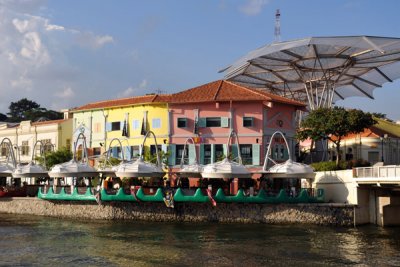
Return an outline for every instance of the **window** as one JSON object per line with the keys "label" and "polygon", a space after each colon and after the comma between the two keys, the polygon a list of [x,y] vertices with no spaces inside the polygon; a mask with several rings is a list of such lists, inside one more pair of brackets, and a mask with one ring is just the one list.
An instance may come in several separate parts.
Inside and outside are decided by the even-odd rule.
{"label": "window", "polygon": [[216,144],[215,147],[215,157],[216,161],[221,161],[224,157],[225,156],[224,147],[222,144]]}
{"label": "window", "polygon": [[[182,154],[184,153],[184,145],[176,145],[176,157],[175,159],[176,165],[180,165],[181,163]],[[183,164],[187,164],[188,162],[188,146],[186,146],[185,156]]]}
{"label": "window", "polygon": [[368,154],[368,161],[372,164],[373,164],[380,161],[379,158],[379,152],[371,151],[369,151]]}
{"label": "window", "polygon": [[22,141],[21,150],[21,155],[28,156],[29,154],[29,142],[27,141]]}
{"label": "window", "polygon": [[140,153],[140,146],[133,146],[131,147],[132,151],[132,158],[136,158],[139,157]]}
{"label": "window", "polygon": [[94,123],[94,128],[93,126],[94,130],[94,133],[100,133],[101,131],[101,123]]}
{"label": "window", "polygon": [[53,146],[51,142],[51,139],[42,139],[41,141],[44,147],[44,149],[43,147],[44,152],[49,152],[53,151]]}
{"label": "window", "polygon": [[140,121],[138,120],[133,120],[132,122],[132,126],[133,130],[141,129],[140,128]]}
{"label": "window", "polygon": [[111,131],[117,131],[121,129],[121,122],[119,121],[115,122],[112,122],[111,125]]}
{"label": "window", "polygon": [[210,164],[211,162],[212,155],[211,144],[205,144],[204,147],[204,164]]}
{"label": "window", "polygon": [[66,146],[67,150],[70,150],[71,148],[71,140],[70,139],[66,139]]}
{"label": "window", "polygon": [[254,125],[254,118],[252,117],[243,117],[243,127],[253,127]]}
{"label": "window", "polygon": [[207,117],[206,120],[206,127],[221,127],[221,118],[219,117]]}
{"label": "window", "polygon": [[186,128],[187,126],[187,119],[185,118],[178,118],[177,121],[177,127],[180,128]]}
{"label": "window", "polygon": [[[156,147],[155,145],[151,145],[150,148],[150,155],[154,156],[155,158],[156,156]],[[158,145],[158,153],[161,153],[162,146],[160,145]]]}
{"label": "window", "polygon": [[94,156],[101,155],[101,147],[97,147],[93,148],[93,154]]}
{"label": "window", "polygon": [[161,128],[161,122],[160,118],[156,118],[152,119],[152,127],[153,129],[157,129]]}
{"label": "window", "polygon": [[240,151],[242,159],[243,164],[246,165],[252,165],[252,145],[250,144],[242,144],[244,145],[240,145]]}
{"label": "window", "polygon": [[7,143],[3,143],[1,149],[1,156],[5,156],[4,157],[8,155],[8,145]]}

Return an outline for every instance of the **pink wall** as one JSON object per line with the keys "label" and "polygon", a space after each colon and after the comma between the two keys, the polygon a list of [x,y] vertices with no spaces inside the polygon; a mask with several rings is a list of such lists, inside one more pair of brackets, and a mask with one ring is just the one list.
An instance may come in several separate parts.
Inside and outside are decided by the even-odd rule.
{"label": "pink wall", "polygon": [[[199,117],[230,117],[230,103],[226,102],[219,102],[218,104],[214,102],[215,103],[178,104],[170,104],[171,118],[171,138],[170,142],[178,144],[182,143],[186,140],[187,136],[193,136],[194,119],[195,117],[194,109],[199,109]],[[256,102],[233,102],[232,107],[234,110],[233,114],[234,130],[240,135],[239,139],[240,143],[256,143],[256,138],[258,137],[261,144],[263,121],[263,106],[260,100]],[[199,128],[199,135],[204,137],[203,143],[209,144],[216,143],[222,144],[227,142],[227,136],[230,132],[230,127],[208,127],[204,128]],[[248,117],[254,117],[254,127],[243,127],[243,116]],[[188,118],[188,128],[177,128],[177,118]],[[252,135],[251,137],[245,135]]]}

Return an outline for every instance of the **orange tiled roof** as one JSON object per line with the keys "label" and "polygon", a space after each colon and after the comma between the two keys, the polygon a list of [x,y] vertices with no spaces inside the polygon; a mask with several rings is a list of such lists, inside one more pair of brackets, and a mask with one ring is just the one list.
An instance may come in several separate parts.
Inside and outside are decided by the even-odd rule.
{"label": "orange tiled roof", "polygon": [[50,120],[46,121],[34,122],[31,123],[32,126],[44,125],[49,124],[58,124],[66,121],[69,119],[60,119],[58,120]]}
{"label": "orange tiled roof", "polygon": [[209,83],[171,95],[170,103],[182,103],[199,102],[222,101],[269,101],[290,104],[298,106],[306,106],[304,103],[286,98],[257,89],[242,86],[232,82],[223,80],[220,80]]}
{"label": "orange tiled roof", "polygon": [[73,109],[72,112],[86,110],[97,109],[113,107],[124,106],[132,105],[136,104],[153,103],[168,102],[170,98],[170,95],[146,95],[144,96],[140,96],[125,98],[110,100],[101,101],[89,103],[80,107]]}

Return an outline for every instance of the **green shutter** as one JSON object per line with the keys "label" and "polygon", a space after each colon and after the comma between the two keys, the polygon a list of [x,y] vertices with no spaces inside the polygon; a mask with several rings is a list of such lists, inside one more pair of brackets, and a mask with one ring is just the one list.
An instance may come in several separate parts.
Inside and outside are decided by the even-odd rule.
{"label": "green shutter", "polygon": [[252,144],[252,165],[253,165],[257,166],[260,165],[260,145],[258,144]]}
{"label": "green shutter", "polygon": [[283,155],[283,159],[285,160],[289,159],[288,151],[285,145],[282,145],[284,150]]}
{"label": "green shutter", "polygon": [[233,144],[231,145],[231,149],[232,159],[234,160],[238,158],[238,148],[237,144]]}
{"label": "green shutter", "polygon": [[196,153],[196,148],[194,144],[189,144],[188,148],[189,164],[193,164],[195,163]]}
{"label": "green shutter", "polygon": [[214,163],[216,159],[215,158],[215,144],[211,144],[211,163]]}
{"label": "green shutter", "polygon": [[223,144],[223,152],[225,157],[228,157],[227,152],[227,145],[225,144]]}
{"label": "green shutter", "polygon": [[111,124],[112,126],[111,122],[107,122],[106,125],[106,130],[107,132],[111,131],[112,127]]}
{"label": "green shutter", "polygon": [[170,144],[169,147],[169,154],[170,152],[168,159],[168,165],[172,166],[176,164],[176,146],[174,144]]}
{"label": "green shutter", "polygon": [[200,160],[199,158],[200,164],[204,164],[204,144],[200,144]]}
{"label": "green shutter", "polygon": [[198,118],[198,127],[202,127],[202,128],[206,127],[206,118]]}
{"label": "green shutter", "polygon": [[221,117],[221,127],[229,127],[229,118],[227,117]]}

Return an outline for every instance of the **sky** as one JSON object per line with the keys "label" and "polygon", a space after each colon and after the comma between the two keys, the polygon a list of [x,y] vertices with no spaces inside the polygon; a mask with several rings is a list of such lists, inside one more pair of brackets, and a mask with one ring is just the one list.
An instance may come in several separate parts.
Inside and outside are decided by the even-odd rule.
{"label": "sky", "polygon": [[[154,93],[173,93],[224,78],[222,74],[218,72],[252,50],[274,41],[275,11],[279,8],[281,12],[281,40],[285,41],[313,36],[335,36],[362,35],[400,37],[398,9],[400,11],[400,1],[339,0],[335,1],[307,0],[300,1],[282,0],[129,0],[30,0],[0,0],[0,108],[0,112],[6,113],[10,104],[25,97],[38,103],[43,107],[56,110],[75,107],[91,102]],[[336,105],[387,114],[389,119],[400,120],[400,81],[394,81],[374,90],[374,99],[355,97],[339,101]]]}

